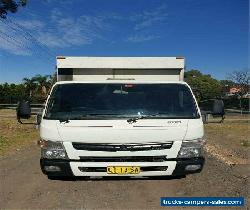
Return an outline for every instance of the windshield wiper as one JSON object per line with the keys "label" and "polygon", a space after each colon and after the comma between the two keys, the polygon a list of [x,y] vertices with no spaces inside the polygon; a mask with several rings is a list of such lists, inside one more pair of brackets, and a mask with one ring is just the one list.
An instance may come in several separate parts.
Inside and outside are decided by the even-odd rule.
{"label": "windshield wiper", "polygon": [[59,122],[62,123],[69,123],[69,118],[62,118],[64,119],[59,119]]}
{"label": "windshield wiper", "polygon": [[161,112],[157,112],[157,113],[145,115],[141,115],[137,117],[129,118],[127,121],[129,124],[137,122],[139,119],[149,119],[154,117],[158,117],[162,115],[166,115],[170,113]]}
{"label": "windshield wiper", "polygon": [[128,119],[127,120],[127,121],[129,124],[134,123],[141,119],[145,119],[150,118],[156,116],[155,114],[151,115],[145,115],[144,117],[144,115],[136,117],[132,117]]}
{"label": "windshield wiper", "polygon": [[161,116],[162,115],[166,115],[169,113],[160,112],[158,113],[150,114],[146,115],[132,116],[127,114],[105,113],[90,113],[78,116],[71,117],[67,117],[59,119],[60,123],[69,123],[70,120],[80,120],[88,118],[95,118],[107,116],[111,117],[114,116],[124,118],[128,118],[127,121],[129,123],[134,123],[138,121],[140,119],[148,119],[156,117],[157,118]]}
{"label": "windshield wiper", "polygon": [[67,117],[59,119],[56,119],[60,121],[60,123],[69,123],[70,120],[80,120],[88,118],[96,118],[104,116],[120,116],[125,117],[125,116],[121,114],[105,113],[91,113],[83,115],[82,115],[71,117]]}

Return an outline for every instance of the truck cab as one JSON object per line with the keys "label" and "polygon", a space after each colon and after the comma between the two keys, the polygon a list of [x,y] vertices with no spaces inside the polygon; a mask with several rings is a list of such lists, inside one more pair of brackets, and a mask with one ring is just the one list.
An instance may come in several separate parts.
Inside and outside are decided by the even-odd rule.
{"label": "truck cab", "polygon": [[183,176],[188,174],[201,172],[204,162],[204,158],[202,154],[202,147],[204,143],[203,134],[203,124],[200,111],[193,93],[188,84],[183,81],[184,69],[184,58],[180,57],[68,57],[58,56],[57,61],[57,81],[52,88],[46,102],[39,127],[40,133],[41,158],[40,163],[42,172],[50,177],[61,176],[85,176],[90,177],[99,176],[140,176],[144,177],[155,176]]}

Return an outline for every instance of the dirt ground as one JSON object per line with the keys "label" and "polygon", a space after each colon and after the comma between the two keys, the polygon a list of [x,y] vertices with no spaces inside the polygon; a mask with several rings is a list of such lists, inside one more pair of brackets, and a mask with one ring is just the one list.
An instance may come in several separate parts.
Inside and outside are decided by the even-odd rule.
{"label": "dirt ground", "polygon": [[[206,163],[202,172],[198,174],[190,175],[182,179],[172,178],[136,179],[103,179],[87,180],[83,179],[71,180],[50,180],[42,174],[39,164],[40,151],[36,143],[38,139],[38,132],[31,126],[16,124],[15,119],[13,117],[14,113],[10,111],[0,111],[0,130],[1,142],[0,149],[1,153],[0,162],[0,209],[160,209],[160,197],[189,196],[213,196],[228,197],[241,196],[245,197],[245,203],[249,202],[248,197],[249,193],[248,189],[249,167],[243,160],[248,160],[247,155],[249,151],[249,146],[240,142],[248,140],[249,132],[248,123],[242,122],[238,122],[226,120],[224,124],[213,123],[205,125],[205,130],[208,147],[216,149],[214,150],[209,149],[205,151]],[[229,159],[238,160],[230,164],[224,162]],[[214,153],[225,155],[224,159]],[[242,208],[237,209],[247,209],[247,204]],[[230,209],[222,207],[218,209]]]}

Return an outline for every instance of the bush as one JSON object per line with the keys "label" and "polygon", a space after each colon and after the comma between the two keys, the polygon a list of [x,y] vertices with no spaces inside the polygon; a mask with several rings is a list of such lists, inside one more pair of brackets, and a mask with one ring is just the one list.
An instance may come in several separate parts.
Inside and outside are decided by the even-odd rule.
{"label": "bush", "polygon": [[224,100],[225,108],[228,109],[240,109],[240,100],[241,102],[241,106],[243,110],[249,110],[249,100],[248,98],[244,98],[240,99],[234,97],[232,98],[224,99],[223,102]]}
{"label": "bush", "polygon": [[[240,98],[233,97],[235,98],[231,98],[223,99],[224,105],[226,110],[227,109],[240,109],[240,100],[241,100],[241,108],[244,110],[248,111],[249,109],[249,99],[247,98],[238,99]],[[212,109],[213,105],[213,99],[209,100],[207,100],[201,101],[199,104],[199,108],[200,106],[201,110],[208,111]]]}

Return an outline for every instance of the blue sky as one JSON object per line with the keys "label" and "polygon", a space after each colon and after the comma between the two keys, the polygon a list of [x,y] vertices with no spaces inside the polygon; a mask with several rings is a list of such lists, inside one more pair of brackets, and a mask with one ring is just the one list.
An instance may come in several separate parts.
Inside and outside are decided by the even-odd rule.
{"label": "blue sky", "polygon": [[24,77],[29,77],[39,74],[52,74],[55,69],[55,56],[59,55],[78,56],[185,56],[187,69],[198,69],[219,79],[225,79],[229,73],[235,70],[242,70],[248,68],[248,48],[249,6],[248,0],[60,0],[29,0],[27,6],[19,9],[17,13],[8,15],[6,20],[0,20],[0,83],[7,82],[20,83]]}

